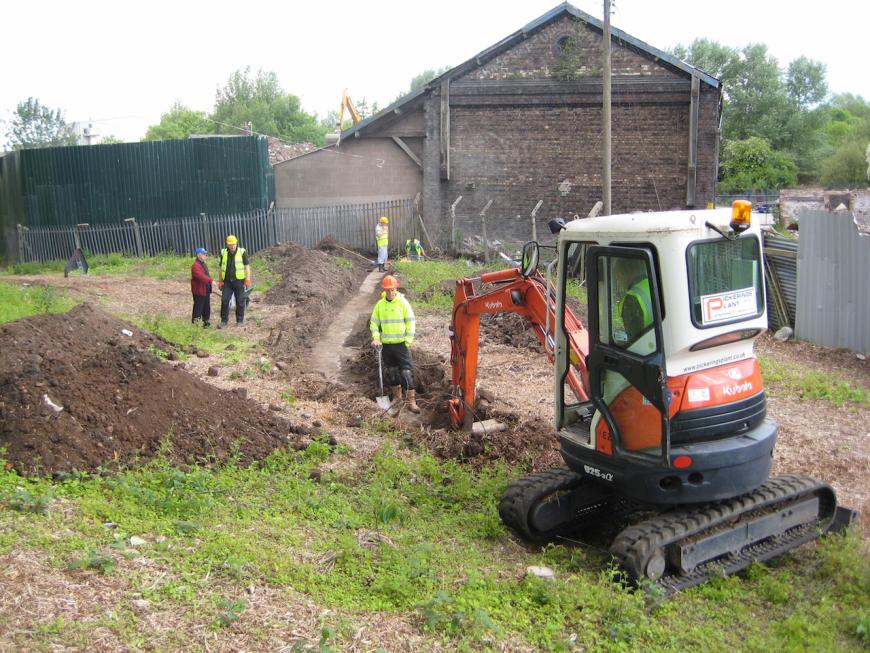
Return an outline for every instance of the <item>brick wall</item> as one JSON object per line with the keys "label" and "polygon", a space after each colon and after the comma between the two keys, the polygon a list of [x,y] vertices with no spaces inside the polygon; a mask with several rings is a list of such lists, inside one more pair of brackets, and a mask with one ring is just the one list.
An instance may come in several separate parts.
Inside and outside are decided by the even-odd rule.
{"label": "brick wall", "polygon": [[[479,212],[489,200],[494,200],[487,214],[487,232],[491,238],[520,241],[531,237],[530,213],[539,199],[544,201],[537,215],[539,238],[551,218],[586,214],[602,196],[602,125],[599,33],[589,29],[581,40],[594,75],[576,82],[556,82],[550,73],[556,60],[556,41],[574,29],[574,21],[568,17],[545,28],[518,45],[451,83],[450,114],[450,182],[441,182],[438,214],[443,222],[449,219],[449,205],[460,195],[464,196],[457,209],[457,226],[465,234],[480,232]],[[685,209],[689,145],[690,78],[625,47],[613,47],[612,176],[613,212]],[[702,83],[699,110],[698,151],[696,186],[697,206],[703,207],[713,196],[716,170],[719,92]]]}
{"label": "brick wall", "polygon": [[[580,61],[589,63],[581,66],[581,70],[593,76],[600,76],[602,67],[601,46],[602,34],[575,21],[572,17],[567,16],[545,27],[521,43],[467,74],[463,79],[479,79],[504,80],[552,77],[557,52],[556,45],[561,38],[574,35],[580,53]],[[678,77],[677,73],[626,47],[614,47],[611,53],[611,70],[614,75]]]}

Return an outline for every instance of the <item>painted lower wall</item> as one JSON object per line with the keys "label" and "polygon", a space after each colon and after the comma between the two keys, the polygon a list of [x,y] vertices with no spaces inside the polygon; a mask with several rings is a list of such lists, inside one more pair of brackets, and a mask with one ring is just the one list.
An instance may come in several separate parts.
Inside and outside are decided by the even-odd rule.
{"label": "painted lower wall", "polygon": [[[338,147],[332,146],[277,164],[275,169],[276,207],[317,207],[365,203],[414,197],[422,191],[422,170],[391,138],[364,138],[344,141]],[[422,138],[405,138],[404,142],[419,158],[422,153]]]}

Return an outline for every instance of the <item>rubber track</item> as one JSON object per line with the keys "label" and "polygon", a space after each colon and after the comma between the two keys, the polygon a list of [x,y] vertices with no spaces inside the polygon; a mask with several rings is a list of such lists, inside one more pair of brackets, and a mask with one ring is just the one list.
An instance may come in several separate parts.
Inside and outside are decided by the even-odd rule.
{"label": "rubber track", "polygon": [[687,575],[667,570],[656,582],[668,591],[675,591],[696,585],[718,575],[734,573],[746,567],[754,560],[764,560],[778,555],[816,537],[827,529],[833,518],[836,507],[835,495],[829,485],[804,476],[787,475],[770,479],[752,493],[696,509],[683,509],[663,514],[627,528],[618,535],[611,546],[611,552],[633,581],[645,578],[647,564],[656,553],[664,554],[665,547],[696,534],[714,530],[723,525],[731,525],[749,512],[776,509],[798,499],[815,494],[821,499],[819,519],[783,534],[718,559],[700,564]]}
{"label": "rubber track", "polygon": [[501,496],[498,511],[503,522],[525,539],[538,543],[545,542],[554,538],[566,529],[559,527],[543,532],[533,529],[529,521],[529,513],[537,503],[548,496],[577,487],[582,481],[582,477],[566,467],[560,467],[531,475],[520,479],[511,484]]}

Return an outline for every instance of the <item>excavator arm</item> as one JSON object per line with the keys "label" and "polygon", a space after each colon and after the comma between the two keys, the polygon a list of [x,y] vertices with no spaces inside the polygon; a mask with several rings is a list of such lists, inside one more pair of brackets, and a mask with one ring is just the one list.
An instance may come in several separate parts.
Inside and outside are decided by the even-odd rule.
{"label": "excavator arm", "polygon": [[[518,267],[457,280],[450,331],[452,379],[448,410],[453,427],[469,430],[473,421],[480,329],[480,315],[486,313],[515,313],[524,316],[531,322],[535,335],[544,347],[549,359],[553,361],[556,298],[553,290],[544,278],[536,274],[524,278]],[[566,381],[579,401],[588,401],[589,376],[585,361],[588,351],[588,333],[574,313],[566,307],[565,323],[571,362]],[[492,288],[479,294],[475,290],[475,282],[495,284]]]}

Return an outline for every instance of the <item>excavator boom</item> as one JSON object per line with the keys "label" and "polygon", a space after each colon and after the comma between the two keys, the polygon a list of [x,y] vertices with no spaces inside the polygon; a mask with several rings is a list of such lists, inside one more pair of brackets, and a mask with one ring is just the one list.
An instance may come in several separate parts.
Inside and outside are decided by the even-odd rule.
{"label": "excavator boom", "polygon": [[[473,420],[480,328],[480,315],[486,313],[514,313],[524,316],[530,321],[534,333],[543,346],[551,362],[553,358],[555,319],[555,295],[545,279],[537,274],[525,277],[517,267],[457,280],[450,331],[452,376],[451,383],[452,396],[449,402],[449,410],[451,421],[455,428],[470,429]],[[572,366],[568,371],[566,381],[579,401],[587,401],[589,377],[585,362],[588,349],[588,338],[586,330],[574,313],[566,309],[565,326],[571,351]],[[492,288],[482,292],[475,291],[475,284],[493,284]]]}

